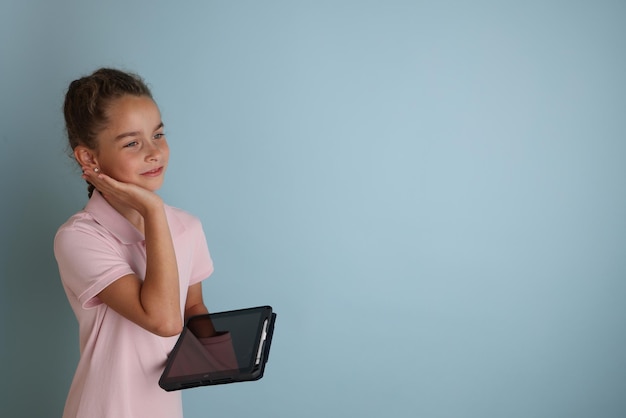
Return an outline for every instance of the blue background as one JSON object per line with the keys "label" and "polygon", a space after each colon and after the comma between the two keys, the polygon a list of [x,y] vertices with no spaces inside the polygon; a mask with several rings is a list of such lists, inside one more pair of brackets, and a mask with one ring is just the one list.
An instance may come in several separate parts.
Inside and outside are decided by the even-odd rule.
{"label": "blue background", "polygon": [[61,108],[68,82],[105,65],[139,72],[150,84],[166,123],[172,158],[162,197],[202,218],[217,272],[204,285],[207,303],[213,311],[269,304],[280,314],[269,364],[262,381],[185,391],[185,417],[227,416],[232,417],[626,417],[626,3],[622,1],[183,1],[179,2],[3,0],[0,9],[0,122],[1,172],[0,393],[3,416],[30,418],[60,416],[78,357],[77,325],[62,289],[52,251],[52,238],[59,225],[86,203],[86,189],[67,151]]}

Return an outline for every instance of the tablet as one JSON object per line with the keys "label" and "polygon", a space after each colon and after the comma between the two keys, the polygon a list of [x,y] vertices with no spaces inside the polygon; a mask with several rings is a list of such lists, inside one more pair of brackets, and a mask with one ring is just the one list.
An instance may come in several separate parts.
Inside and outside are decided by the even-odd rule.
{"label": "tablet", "polygon": [[[250,308],[195,316],[189,319],[169,356],[163,373],[158,383],[165,391],[171,391],[204,386],[258,380],[263,376],[270,349],[276,315],[269,305]],[[197,329],[208,317],[217,331],[214,336],[205,338],[193,334],[192,329]]]}

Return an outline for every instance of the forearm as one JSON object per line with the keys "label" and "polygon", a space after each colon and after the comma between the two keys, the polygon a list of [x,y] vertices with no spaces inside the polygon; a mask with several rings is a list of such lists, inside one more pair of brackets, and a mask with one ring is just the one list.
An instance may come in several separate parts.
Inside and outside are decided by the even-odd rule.
{"label": "forearm", "polygon": [[[215,335],[215,330],[209,315],[206,315],[209,313],[202,296],[202,283],[197,283],[189,287],[187,297],[185,309],[185,319],[193,334],[199,337],[210,337]],[[190,321],[188,320],[196,315],[196,319],[197,320]],[[203,315],[201,317],[197,317],[199,315]]]}
{"label": "forearm", "polygon": [[144,225],[146,252],[146,271],[140,294],[141,303],[147,315],[154,318],[158,318],[164,327],[171,329],[182,328],[182,324],[180,300],[180,288],[177,263],[173,242],[165,214],[165,208],[161,205],[146,212],[144,216]]}

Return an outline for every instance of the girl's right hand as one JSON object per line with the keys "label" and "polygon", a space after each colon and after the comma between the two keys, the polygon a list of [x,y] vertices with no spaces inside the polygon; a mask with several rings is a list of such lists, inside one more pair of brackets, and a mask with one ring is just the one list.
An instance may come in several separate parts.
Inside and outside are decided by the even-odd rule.
{"label": "girl's right hand", "polygon": [[112,206],[117,207],[123,206],[132,208],[145,217],[151,209],[162,207],[163,203],[162,199],[155,193],[149,190],[133,184],[129,183],[120,182],[105,174],[100,172],[96,172],[92,169],[83,167],[83,173],[82,178],[92,184]]}

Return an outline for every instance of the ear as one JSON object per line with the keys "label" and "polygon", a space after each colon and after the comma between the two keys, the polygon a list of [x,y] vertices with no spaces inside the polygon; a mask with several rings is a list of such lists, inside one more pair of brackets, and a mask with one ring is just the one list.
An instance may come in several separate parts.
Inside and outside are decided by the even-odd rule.
{"label": "ear", "polygon": [[92,168],[97,167],[97,157],[95,152],[91,149],[83,145],[77,145],[74,150],[74,156],[77,162],[83,167],[87,167]]}

